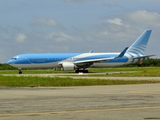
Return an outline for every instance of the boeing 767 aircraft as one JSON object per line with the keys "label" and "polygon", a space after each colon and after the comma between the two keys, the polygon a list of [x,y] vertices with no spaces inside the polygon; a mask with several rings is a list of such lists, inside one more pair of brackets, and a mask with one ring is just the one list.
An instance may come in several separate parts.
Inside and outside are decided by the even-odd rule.
{"label": "boeing 767 aircraft", "polygon": [[18,68],[19,72],[19,74],[22,74],[22,69],[25,68],[60,68],[63,70],[75,70],[76,73],[81,72],[87,72],[89,71],[85,69],[91,67],[108,67],[121,66],[127,64],[136,63],[134,62],[145,60],[154,55],[144,55],[145,50],[150,36],[152,30],[146,30],[130,47],[126,47],[121,53],[93,53],[93,51],[91,51],[88,53],[62,53],[42,54],[22,54],[15,56],[8,61],[8,64]]}

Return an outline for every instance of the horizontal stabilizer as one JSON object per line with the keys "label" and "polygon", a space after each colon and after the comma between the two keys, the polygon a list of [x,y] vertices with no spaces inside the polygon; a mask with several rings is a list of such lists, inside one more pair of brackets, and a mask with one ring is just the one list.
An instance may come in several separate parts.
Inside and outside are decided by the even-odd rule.
{"label": "horizontal stabilizer", "polygon": [[151,54],[153,55],[147,55],[136,57],[133,58],[135,59],[144,58],[148,57],[157,56],[155,55]]}

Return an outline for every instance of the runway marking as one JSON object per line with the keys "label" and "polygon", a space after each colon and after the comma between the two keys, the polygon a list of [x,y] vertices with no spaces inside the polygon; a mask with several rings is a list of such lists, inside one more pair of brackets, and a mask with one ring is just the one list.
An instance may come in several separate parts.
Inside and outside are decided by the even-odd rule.
{"label": "runway marking", "polygon": [[55,114],[59,114],[74,113],[81,113],[94,112],[98,112],[113,111],[121,111],[134,110],[138,110],[153,109],[160,109],[160,106],[147,106],[145,107],[137,107],[133,108],[135,107],[131,108],[114,108],[100,109],[86,110],[73,110],[59,111],[55,111],[41,112],[36,112],[28,113],[30,112],[26,113],[17,113],[13,114],[15,113],[11,114],[0,114],[0,117],[16,116],[27,116],[36,115],[40,115]]}

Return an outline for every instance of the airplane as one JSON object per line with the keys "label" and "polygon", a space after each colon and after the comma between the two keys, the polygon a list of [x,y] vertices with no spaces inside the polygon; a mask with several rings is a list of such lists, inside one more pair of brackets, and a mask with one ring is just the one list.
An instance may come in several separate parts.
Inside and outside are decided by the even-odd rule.
{"label": "airplane", "polygon": [[153,30],[145,30],[141,35],[130,47],[126,47],[122,52],[118,53],[94,53],[92,49],[89,53],[57,53],[37,54],[23,54],[17,55],[11,58],[8,62],[9,65],[13,66],[18,68],[19,72],[19,74],[22,74],[22,69],[27,68],[52,68],[64,70],[75,70],[76,73],[82,72],[84,73],[88,73],[88,72],[87,68],[94,67],[92,68],[96,68],[115,67],[120,66],[137,62],[148,59],[150,59],[148,58],[156,55],[144,55],[145,50],[152,31]]}

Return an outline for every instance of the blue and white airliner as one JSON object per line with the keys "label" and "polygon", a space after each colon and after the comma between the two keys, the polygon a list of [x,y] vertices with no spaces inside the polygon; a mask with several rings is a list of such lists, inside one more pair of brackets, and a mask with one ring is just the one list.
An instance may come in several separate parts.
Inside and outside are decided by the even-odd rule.
{"label": "blue and white airliner", "polygon": [[76,73],[81,72],[88,72],[87,68],[92,67],[98,68],[99,67],[111,67],[120,66],[133,63],[144,60],[149,59],[149,57],[153,56],[155,55],[144,55],[145,50],[152,30],[147,30],[142,33],[142,34],[130,47],[126,47],[121,53],[93,53],[93,51],[91,51],[88,53],[62,53],[42,54],[22,54],[15,56],[8,61],[8,65],[9,63],[10,65],[18,68],[19,72],[19,74],[22,74],[22,69],[27,68],[52,68],[64,70],[75,70]]}

